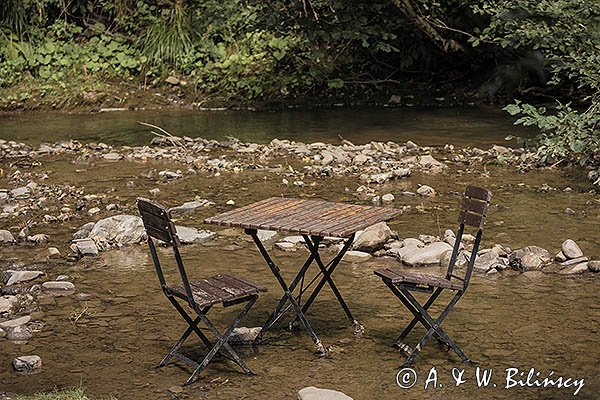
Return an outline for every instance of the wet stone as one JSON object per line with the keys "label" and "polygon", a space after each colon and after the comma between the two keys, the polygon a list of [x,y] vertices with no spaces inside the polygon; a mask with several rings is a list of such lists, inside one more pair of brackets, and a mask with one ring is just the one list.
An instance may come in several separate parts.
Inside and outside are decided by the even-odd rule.
{"label": "wet stone", "polygon": [[10,196],[15,199],[26,199],[30,197],[31,192],[29,188],[27,187],[19,187],[21,188],[17,188],[10,191]]}
{"label": "wet stone", "polygon": [[322,389],[311,386],[301,389],[298,393],[298,400],[353,400],[352,398],[343,393],[339,391],[328,389]]}
{"label": "wet stone", "polygon": [[205,230],[199,230],[195,228],[179,226],[176,226],[176,231],[181,243],[183,244],[200,243],[212,239],[216,234],[213,232]]}
{"label": "wet stone", "polygon": [[4,296],[0,297],[0,313],[9,313],[12,307],[17,301],[17,297],[15,296]]}
{"label": "wet stone", "polygon": [[15,239],[13,235],[7,230],[0,230],[0,243],[4,243],[11,244],[15,242]]}
{"label": "wet stone", "polygon": [[5,330],[9,328],[13,328],[21,326],[26,324],[31,320],[31,316],[25,316],[18,318],[7,321],[1,322],[0,325],[0,329],[4,329]]}
{"label": "wet stone", "polygon": [[277,242],[279,243],[275,243],[275,247],[279,249],[279,250],[288,251],[297,251],[296,246],[294,243],[286,242]]}
{"label": "wet stone", "polygon": [[363,262],[368,260],[372,257],[369,253],[365,252],[352,250],[353,251],[347,251],[343,258],[343,261],[356,263],[357,262]]}
{"label": "wet stone", "polygon": [[33,280],[45,274],[41,271],[6,271],[10,276],[6,283],[7,286]]}
{"label": "wet stone", "polygon": [[565,268],[559,271],[559,274],[564,275],[571,275],[580,274],[588,271],[588,264],[587,262],[583,262],[570,267]]}
{"label": "wet stone", "polygon": [[392,231],[385,222],[380,222],[365,229],[357,238],[353,245],[353,249],[358,251],[371,252],[381,249],[384,245],[392,236]]}
{"label": "wet stone", "polygon": [[262,328],[260,327],[254,327],[250,328],[246,327],[239,327],[234,329],[232,335],[227,342],[234,344],[249,344],[253,342],[256,338],[260,332]]}
{"label": "wet stone", "polygon": [[600,272],[600,260],[594,260],[588,262],[588,267],[591,272]]}
{"label": "wet stone", "polygon": [[95,242],[91,239],[83,239],[81,240],[77,240],[73,243],[76,249],[82,256],[99,256],[99,250]]}
{"label": "wet stone", "polygon": [[64,281],[49,281],[44,283],[43,282],[42,287],[47,290],[58,291],[70,291],[75,289],[75,285],[73,283]]}
{"label": "wet stone", "polygon": [[42,365],[42,358],[36,355],[32,355],[30,356],[20,356],[13,360],[12,364],[15,371],[22,373],[28,373],[35,372],[41,369]]}
{"label": "wet stone", "polygon": [[427,185],[422,185],[417,189],[417,193],[422,196],[432,196],[436,194],[435,190],[431,187]]}
{"label": "wet stone", "polygon": [[583,252],[577,244],[576,242],[570,239],[566,239],[562,244],[562,251],[565,256],[570,259],[573,259],[581,257],[584,255]]}
{"label": "wet stone", "polygon": [[16,341],[26,341],[30,339],[32,335],[24,324],[20,326],[6,328],[6,339]]}

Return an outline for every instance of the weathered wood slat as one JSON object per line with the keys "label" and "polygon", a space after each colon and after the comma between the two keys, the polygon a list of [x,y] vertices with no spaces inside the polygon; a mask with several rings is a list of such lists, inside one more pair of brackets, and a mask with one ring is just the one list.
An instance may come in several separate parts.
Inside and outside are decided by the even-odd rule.
{"label": "weathered wood slat", "polygon": [[272,198],[272,201],[263,201],[244,207],[242,211],[236,213],[228,212],[206,219],[205,223],[250,229],[262,229],[318,236],[328,236],[347,237],[356,231],[378,222],[391,219],[401,211],[393,209],[378,207],[336,203],[319,200],[313,200],[278,198]]}
{"label": "weathered wood slat", "polygon": [[475,199],[468,198],[464,197],[461,206],[462,210],[477,214],[485,215],[487,213],[488,205],[487,201],[482,201]]}
{"label": "weathered wood slat", "polygon": [[[280,198],[272,197],[258,202],[223,213],[218,215],[220,224],[226,223],[230,220],[233,220],[246,213],[250,209],[254,210],[258,210],[269,207],[275,204],[278,204]],[[215,224],[215,221],[212,221],[217,217],[212,217],[205,219],[204,223],[211,224]]]}
{"label": "weathered wood slat", "polygon": [[484,227],[486,220],[486,215],[475,214],[462,210],[459,215],[458,222],[461,223],[482,229]]}
{"label": "weathered wood slat", "polygon": [[491,200],[491,192],[488,190],[484,188],[473,186],[468,186],[465,191],[465,196],[471,198],[480,200],[488,202]]}

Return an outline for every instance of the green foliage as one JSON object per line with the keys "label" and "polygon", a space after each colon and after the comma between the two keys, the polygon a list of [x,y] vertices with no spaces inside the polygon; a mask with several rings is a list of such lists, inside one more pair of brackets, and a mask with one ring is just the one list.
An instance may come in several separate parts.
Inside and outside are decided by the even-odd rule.
{"label": "green foliage", "polygon": [[514,123],[540,128],[536,143],[535,161],[542,163],[553,163],[566,160],[600,169],[600,135],[598,127],[600,120],[600,2],[580,0],[521,0],[516,1],[487,1],[475,7],[476,12],[490,16],[491,22],[472,43],[491,42],[504,48],[519,49],[534,49],[542,52],[548,62],[551,73],[549,85],[557,88],[566,87],[575,94],[571,96],[581,102],[576,106],[559,103],[552,111],[517,101],[504,109],[512,115],[521,117]]}

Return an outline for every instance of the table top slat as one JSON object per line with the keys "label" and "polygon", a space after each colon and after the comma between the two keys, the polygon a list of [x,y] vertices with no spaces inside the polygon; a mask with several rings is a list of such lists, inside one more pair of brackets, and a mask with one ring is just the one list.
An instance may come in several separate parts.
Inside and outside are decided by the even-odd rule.
{"label": "table top slat", "polygon": [[354,233],[378,222],[386,221],[401,213],[399,209],[339,203],[318,200],[294,199],[279,197],[267,199],[205,219],[204,223],[251,229],[261,229],[316,236],[347,237]]}

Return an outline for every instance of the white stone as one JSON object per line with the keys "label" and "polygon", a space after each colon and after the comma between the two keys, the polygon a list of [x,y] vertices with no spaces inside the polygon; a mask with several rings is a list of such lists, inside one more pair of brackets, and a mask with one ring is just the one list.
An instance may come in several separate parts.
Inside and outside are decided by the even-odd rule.
{"label": "white stone", "polygon": [[419,248],[405,255],[402,259],[403,263],[413,266],[433,265],[440,264],[443,254],[452,250],[452,247],[448,244],[444,242],[435,242],[430,244],[429,244],[422,248]]}
{"label": "white stone", "polygon": [[296,251],[296,245],[293,243],[288,242],[284,241],[285,242],[279,242],[275,243],[275,245],[279,250],[288,251]]}
{"label": "white stone", "polygon": [[7,230],[0,230],[0,243],[14,243],[15,241],[15,239],[13,235]]}
{"label": "white stone", "polygon": [[228,200],[226,203],[226,205],[235,205],[235,201],[233,200]]}
{"label": "white stone", "polygon": [[58,249],[54,247],[50,247],[47,251],[47,257],[50,259],[56,259],[61,258],[61,254],[59,250]]}
{"label": "white stone", "polygon": [[4,296],[0,297],[0,313],[10,313],[11,310],[13,305],[17,302],[17,298],[16,296],[12,296],[8,295],[10,296]]}
{"label": "white stone", "polygon": [[7,286],[33,280],[45,274],[41,271],[10,271],[10,270],[6,272],[11,274],[10,277],[6,283]]}
{"label": "white stone", "polygon": [[368,260],[372,257],[371,256],[370,254],[365,252],[352,250],[353,251],[347,251],[343,257],[343,261],[350,262],[363,262]]}
{"label": "white stone", "polygon": [[389,193],[388,194],[384,194],[381,198],[381,200],[385,203],[390,203],[394,201],[395,200],[395,196],[393,194]]}
{"label": "white stone", "polygon": [[260,241],[267,241],[274,238],[276,235],[277,237],[277,233],[276,231],[264,230],[259,230],[261,229],[257,230],[257,237],[258,237]]}
{"label": "white stone", "polygon": [[82,240],[77,240],[73,243],[76,250],[83,256],[99,256],[99,250],[94,240],[90,239],[80,239]]}
{"label": "white stone", "polygon": [[111,152],[111,153],[104,154],[103,157],[105,160],[114,161],[119,160],[123,157],[118,153]]}
{"label": "white stone", "polygon": [[169,210],[172,213],[181,213],[194,211],[198,209],[198,208],[207,207],[213,205],[214,205],[214,203],[207,200],[201,200],[199,201],[196,200],[192,201],[186,202],[179,206],[174,207]]}
{"label": "white stone", "polygon": [[246,327],[238,327],[233,330],[232,335],[228,341],[229,343],[236,344],[248,344],[253,342],[256,338],[260,332],[262,328],[260,327],[254,327],[250,328]]}
{"label": "white stone", "polygon": [[5,330],[9,328],[13,328],[27,324],[31,319],[31,317],[29,316],[24,316],[22,317],[10,320],[3,322],[0,323],[0,328]]}
{"label": "white stone", "polygon": [[97,222],[89,233],[89,237],[101,242],[123,245],[141,243],[146,237],[146,233],[140,216],[122,214],[102,219]]}
{"label": "white stone", "polygon": [[68,291],[73,290],[75,289],[75,285],[73,283],[65,281],[47,281],[49,282],[44,282],[42,285],[43,288],[48,290],[63,291]]}
{"label": "white stone", "polygon": [[589,270],[588,266],[588,262],[583,262],[570,267],[565,268],[559,271],[559,274],[564,275],[569,275],[580,274],[588,271]]}
{"label": "white stone", "polygon": [[182,244],[201,243],[211,239],[217,234],[213,232],[205,230],[199,230],[196,228],[191,227],[187,227],[176,225],[176,232],[179,239]]}
{"label": "white stone", "polygon": [[365,229],[357,238],[353,245],[353,249],[356,250],[368,252],[372,252],[382,248],[386,242],[390,239],[393,233],[385,222],[380,222]]}
{"label": "white stone", "polygon": [[562,251],[565,256],[570,259],[578,258],[584,256],[583,252],[577,244],[576,242],[570,239],[566,239],[562,244]]}
{"label": "white stone", "polygon": [[298,400],[353,400],[352,398],[343,393],[339,391],[328,389],[322,389],[311,386],[301,389],[298,393]]}
{"label": "white stone", "polygon": [[292,244],[304,243],[304,239],[303,236],[288,236],[283,239],[284,242],[294,243]]}
{"label": "white stone", "polygon": [[420,195],[425,196],[431,196],[436,194],[435,190],[431,187],[427,185],[422,185],[417,189],[417,193]]}

